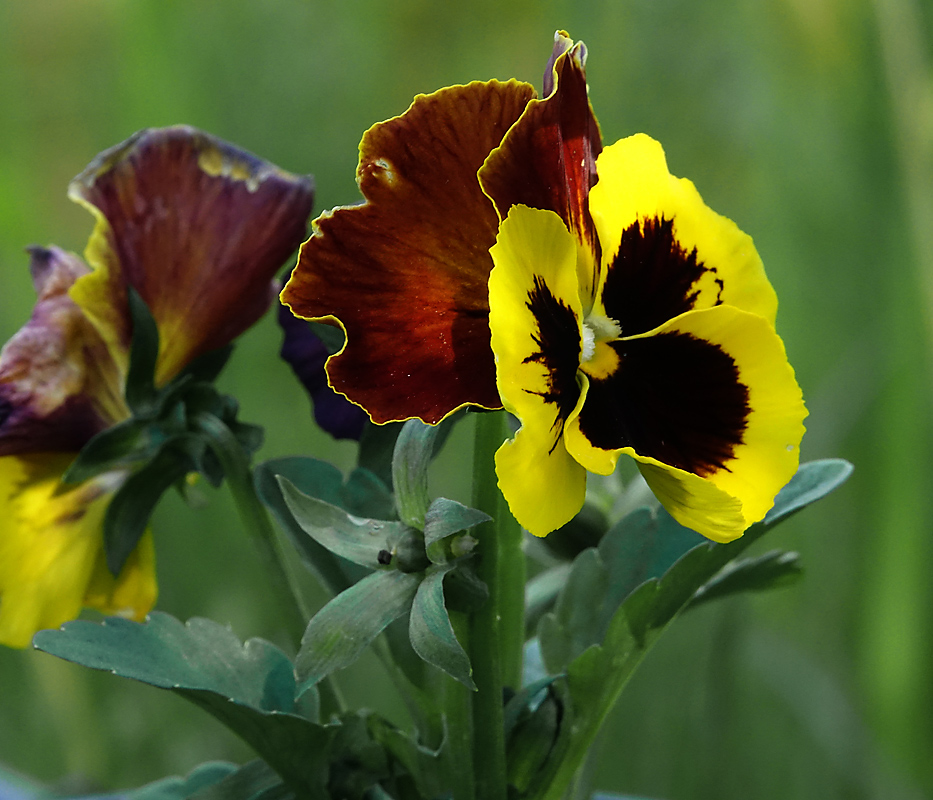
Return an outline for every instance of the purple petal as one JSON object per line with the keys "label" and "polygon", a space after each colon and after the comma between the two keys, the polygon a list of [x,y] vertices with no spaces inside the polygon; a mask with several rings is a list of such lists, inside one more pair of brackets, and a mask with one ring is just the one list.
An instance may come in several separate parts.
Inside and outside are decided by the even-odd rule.
{"label": "purple petal", "polygon": [[310,395],[316,424],[336,438],[360,440],[367,416],[364,410],[333,390],[328,384],[324,366],[329,354],[323,342],[313,331],[307,321],[297,318],[284,305],[278,308],[278,321],[284,332],[284,338],[280,354]]}

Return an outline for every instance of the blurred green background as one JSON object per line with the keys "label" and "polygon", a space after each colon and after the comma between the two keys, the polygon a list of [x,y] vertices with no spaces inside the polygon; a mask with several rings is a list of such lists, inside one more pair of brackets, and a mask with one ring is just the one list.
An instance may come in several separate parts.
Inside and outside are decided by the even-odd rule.
{"label": "blurred green background", "polygon": [[[782,302],[778,323],[811,409],[803,458],[843,456],[857,464],[855,476],[841,491],[780,529],[765,546],[799,549],[807,570],[803,584],[771,594],[727,601],[687,615],[661,641],[627,691],[603,738],[597,787],[666,799],[916,798],[933,796],[933,540],[931,536],[931,353],[933,318],[933,4],[923,0],[507,0],[443,3],[420,0],[226,0],[0,0],[0,341],[26,320],[34,298],[23,247],[36,242],[82,251],[93,220],[65,197],[66,184],[95,154],[143,127],[186,122],[222,136],[292,171],[316,174],[319,210],[358,199],[354,176],[360,134],[373,123],[404,111],[414,94],[475,79],[518,77],[539,84],[556,27],[588,43],[591,97],[607,143],[641,130],[664,142],[672,173],[691,177],[708,203],[753,236]],[[0,762],[66,787],[119,788],[186,771],[204,759],[249,759],[247,749],[204,714],[174,697],[31,652],[1,651],[0,656]],[[279,635],[261,575],[224,491],[204,490],[206,503],[195,510],[168,496],[155,518],[161,589],[160,608],[184,619],[197,614],[230,623],[241,637]],[[306,399],[277,358],[278,330],[269,318],[244,338],[222,383],[242,400],[244,419],[268,424],[266,457],[304,451],[350,464],[354,448],[330,443],[312,428]],[[391,689],[366,662],[356,671],[358,703],[392,703]],[[438,480],[457,495],[461,463],[449,451]]]}

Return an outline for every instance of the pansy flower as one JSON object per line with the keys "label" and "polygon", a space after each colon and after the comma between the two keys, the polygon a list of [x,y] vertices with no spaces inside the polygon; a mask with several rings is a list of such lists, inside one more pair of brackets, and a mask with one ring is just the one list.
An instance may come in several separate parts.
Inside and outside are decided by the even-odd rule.
{"label": "pansy flower", "polygon": [[[524,84],[472,84],[417,98],[405,115],[376,126],[364,136],[358,173],[366,204],[334,211],[319,219],[282,298],[298,315],[340,323],[347,333],[346,348],[327,363],[331,384],[367,410],[377,422],[416,416],[433,423],[466,402],[492,408],[504,405],[522,425],[496,456],[499,484],[517,520],[534,534],[545,535],[571,519],[583,504],[587,470],[608,475],[622,452],[632,456],[663,505],[682,523],[717,541],[731,540],[764,515],[797,466],[806,410],[774,325],[776,299],[751,240],[731,222],[706,208],[691,182],[670,176],[660,145],[642,134],[603,149],[599,129],[588,100],[584,48],[559,31],[545,77],[543,99],[534,99]],[[512,104],[490,101],[506,95]]]}
{"label": "pansy flower", "polygon": [[304,237],[313,195],[310,179],[291,175],[246,152],[192,128],[145,130],[100,155],[69,186],[69,196],[90,210],[97,221],[86,251],[87,263],[57,248],[32,248],[30,266],[38,297],[31,319],[0,351],[0,643],[23,648],[37,629],[56,626],[77,615],[83,606],[142,619],[156,598],[152,539],[146,534],[117,576],[110,575],[103,552],[102,522],[111,498],[128,473],[113,471],[73,486],[60,480],[80,449],[96,434],[131,416],[124,399],[132,326],[127,299],[129,287],[135,289],[150,309],[161,336],[155,381],[162,386],[198,356],[223,346],[254,323],[267,309],[276,292],[275,273]]}

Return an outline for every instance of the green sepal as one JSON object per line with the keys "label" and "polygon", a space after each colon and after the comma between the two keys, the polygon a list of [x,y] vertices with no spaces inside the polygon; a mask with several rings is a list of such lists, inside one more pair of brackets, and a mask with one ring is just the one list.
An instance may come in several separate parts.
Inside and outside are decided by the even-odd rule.
{"label": "green sepal", "polygon": [[687,608],[694,608],[706,602],[739,593],[755,591],[762,591],[796,584],[803,576],[799,553],[779,550],[772,550],[760,556],[736,559],[728,564],[712,579],[697,590]]}
{"label": "green sepal", "polygon": [[133,287],[127,289],[129,314],[132,322],[132,338],[130,346],[129,362],[124,394],[127,404],[134,415],[144,416],[151,411],[156,402],[157,394],[154,383],[154,377],[159,351],[159,332],[153,316],[143,300]]}
{"label": "green sepal", "polygon": [[351,515],[336,506],[301,492],[286,477],[278,476],[278,485],[286,506],[294,521],[306,534],[332,553],[364,567],[376,569],[387,564],[384,553],[393,553],[407,528],[402,522],[362,519]]}
{"label": "green sepal", "polygon": [[425,517],[430,504],[427,482],[428,467],[433,456],[435,439],[438,433],[438,426],[431,426],[413,418],[405,423],[396,441],[392,464],[393,484],[399,518],[409,526],[424,530]]}
{"label": "green sepal", "polygon": [[167,614],[155,612],[142,624],[115,617],[98,624],[85,621],[69,621],[59,630],[42,630],[34,636],[33,647],[64,659],[172,691],[206,710],[247,742],[301,797],[324,798],[332,729],[316,723],[317,706],[315,693],[297,699],[295,679],[291,662],[280,649],[261,639],[250,639],[244,646],[228,628],[206,619],[191,619],[184,625]]}
{"label": "green sepal", "polygon": [[189,456],[179,457],[179,449],[183,450],[183,437],[179,437],[159,450],[155,457],[127,478],[108,505],[104,521],[104,543],[108,569],[115,576],[119,575],[126,560],[135,548],[145,531],[153,511],[162,494],[185,475],[190,468]]}
{"label": "green sepal", "polygon": [[326,676],[353,663],[390,622],[408,613],[422,576],[393,570],[382,570],[369,575],[328,602],[310,621],[305,631],[295,663],[295,669],[299,684],[299,693],[305,692]]}
{"label": "green sepal", "polygon": [[190,377],[193,381],[208,383],[213,383],[219,376],[234,351],[234,345],[230,343],[217,349],[204,353],[193,360],[179,373],[179,377]]}
{"label": "green sepal", "polygon": [[472,691],[477,690],[472,678],[472,670],[469,658],[457,639],[451,623],[445,603],[443,583],[445,577],[455,565],[449,564],[430,569],[418,587],[410,610],[409,635],[412,647],[421,658],[449,675]]}
{"label": "green sepal", "polygon": [[152,428],[146,420],[131,418],[97,434],[85,445],[62,477],[63,483],[77,484],[110,470],[129,467],[144,460],[152,455],[166,438]]}
{"label": "green sepal", "polygon": [[465,546],[462,553],[449,553],[443,541],[454,534],[467,530],[481,523],[491,521],[491,517],[483,512],[446,498],[437,498],[430,504],[424,519],[424,537],[427,554],[433,563],[438,564],[445,563],[452,558],[456,558],[472,550],[472,545]]}

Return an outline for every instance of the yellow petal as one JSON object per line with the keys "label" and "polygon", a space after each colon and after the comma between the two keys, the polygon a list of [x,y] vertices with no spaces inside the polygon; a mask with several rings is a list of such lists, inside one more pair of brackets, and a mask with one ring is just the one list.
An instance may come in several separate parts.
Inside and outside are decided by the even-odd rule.
{"label": "yellow petal", "polygon": [[564,439],[568,450],[586,469],[603,474],[611,472],[620,453],[627,453],[641,462],[644,475],[670,513],[682,523],[719,542],[736,538],[751,524],[763,518],[778,492],[796,472],[806,410],[782,343],[767,320],[727,305],[687,313],[646,334],[610,343],[620,357],[618,369],[604,380],[590,379],[584,401],[565,426]]}
{"label": "yellow petal", "polygon": [[725,303],[759,315],[774,324],[777,300],[752,241],[732,221],[707,208],[692,182],[670,175],[661,144],[642,133],[609,145],[597,159],[598,181],[589,194],[590,211],[595,222],[603,252],[602,276],[606,314],[620,322],[624,335],[643,333],[686,311]]}
{"label": "yellow petal", "polygon": [[568,453],[560,440],[551,450],[549,432],[523,426],[512,440],[505,442],[496,453],[496,467],[499,487],[508,503],[513,516],[525,529],[537,536],[544,536],[570,521],[581,509],[585,500],[586,472]]}
{"label": "yellow petal", "polygon": [[730,495],[708,481],[695,475],[637,454],[630,447],[622,451],[637,459],[639,468],[649,487],[668,512],[680,523],[717,542],[729,542],[741,536],[747,526],[740,499]]}
{"label": "yellow petal", "polygon": [[103,553],[102,525],[113,487],[104,479],[61,491],[60,479],[73,457],[64,453],[0,457],[0,643],[16,647],[26,647],[37,630],[57,626],[79,614],[82,606],[91,603],[108,612],[121,611],[141,619],[155,600],[156,590],[150,540],[142,542],[121,576],[109,588],[95,578],[95,569]]}
{"label": "yellow petal", "polygon": [[580,394],[577,378],[581,344],[581,308],[576,275],[576,240],[555,212],[514,205],[501,225],[496,243],[491,250],[494,265],[489,282],[491,345],[496,358],[497,384],[505,406],[520,419],[522,426],[514,440],[502,446],[496,456],[499,485],[517,520],[535,535],[545,535],[571,519],[582,506],[585,492],[585,472],[567,453],[562,442],[563,424],[576,407]]}

